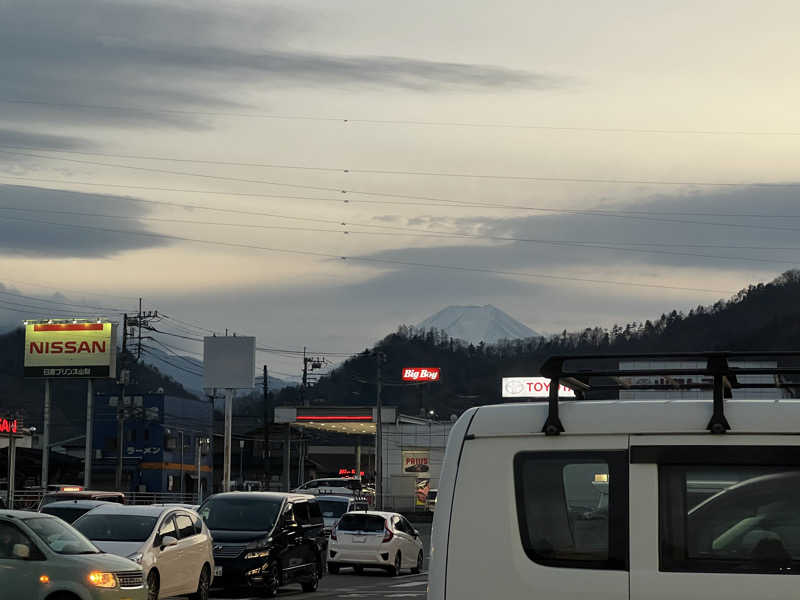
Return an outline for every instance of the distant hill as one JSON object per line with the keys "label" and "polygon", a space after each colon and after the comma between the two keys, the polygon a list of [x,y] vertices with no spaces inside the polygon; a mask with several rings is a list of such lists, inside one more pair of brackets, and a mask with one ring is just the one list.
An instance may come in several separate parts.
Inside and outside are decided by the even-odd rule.
{"label": "distant hill", "polygon": [[503,311],[491,305],[483,306],[449,306],[420,323],[418,327],[424,330],[435,329],[443,331],[450,337],[475,344],[482,342],[489,344],[505,339],[511,340],[540,337],[539,334]]}
{"label": "distant hill", "polygon": [[[540,364],[550,355],[705,351],[722,350],[743,351],[800,350],[800,271],[794,270],[785,273],[771,283],[749,286],[728,300],[721,300],[710,306],[699,306],[687,312],[670,311],[653,319],[605,328],[592,327],[542,338],[533,338],[474,344],[457,340],[440,329],[411,328],[402,326],[374,347],[387,357],[388,363],[382,366],[384,403],[398,407],[407,414],[417,414],[422,410],[435,410],[439,418],[447,418],[471,406],[502,402],[500,381],[503,376],[537,376]],[[327,404],[373,405],[375,400],[375,358],[369,351],[348,360],[319,382],[312,396]],[[442,378],[438,383],[425,386],[408,385],[399,380],[402,367],[415,366],[442,367]]]}
{"label": "distant hill", "polygon": [[[159,371],[178,382],[191,393],[198,396],[203,396],[202,384],[203,368],[203,362],[191,356],[174,354],[155,348],[150,348],[143,358],[143,362],[157,367]],[[283,380],[269,376],[269,389],[277,391],[291,384]],[[263,377],[257,377],[255,381],[255,388],[261,389]]]}

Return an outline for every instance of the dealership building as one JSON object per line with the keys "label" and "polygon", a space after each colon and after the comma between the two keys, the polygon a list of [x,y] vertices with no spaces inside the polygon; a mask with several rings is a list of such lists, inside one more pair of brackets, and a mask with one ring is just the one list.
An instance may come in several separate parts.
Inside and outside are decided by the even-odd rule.
{"label": "dealership building", "polygon": [[[400,414],[396,407],[383,407],[381,417],[384,508],[407,511],[423,508],[428,490],[437,489],[448,436],[454,422],[442,422]],[[377,429],[377,409],[372,407],[287,407],[275,407],[274,423],[285,425],[288,438],[305,433],[313,439],[313,433],[322,432],[337,434],[337,440],[353,440],[351,445],[337,444],[333,445],[309,444],[305,450],[307,457],[322,467],[316,475],[325,476],[362,473],[365,480],[373,481],[376,474],[367,467],[374,464],[375,446],[361,443],[365,440],[374,441]],[[283,481],[283,488],[294,487],[300,482],[293,478],[290,482]],[[292,457],[284,453],[284,465],[292,464]],[[291,474],[291,469],[283,468],[284,474]],[[283,447],[297,446],[290,443]]]}

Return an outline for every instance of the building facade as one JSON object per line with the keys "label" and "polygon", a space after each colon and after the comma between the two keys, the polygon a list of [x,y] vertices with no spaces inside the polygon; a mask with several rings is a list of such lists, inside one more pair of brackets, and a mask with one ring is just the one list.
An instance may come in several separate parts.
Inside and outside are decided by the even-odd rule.
{"label": "building facade", "polygon": [[139,492],[197,494],[199,487],[204,497],[211,490],[213,475],[212,436],[212,405],[206,400],[168,396],[161,393],[128,396],[100,395],[96,397],[93,421],[93,463],[92,488],[115,489],[116,474],[120,458],[120,428],[122,432],[122,491]]}

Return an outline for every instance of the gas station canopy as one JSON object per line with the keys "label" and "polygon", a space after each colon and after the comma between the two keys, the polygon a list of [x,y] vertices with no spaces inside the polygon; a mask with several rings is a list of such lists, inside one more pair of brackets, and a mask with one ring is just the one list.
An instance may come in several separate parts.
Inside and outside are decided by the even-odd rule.
{"label": "gas station canopy", "polygon": [[[274,421],[279,424],[289,424],[295,427],[352,435],[376,435],[377,409],[373,407],[365,407],[276,407]],[[382,407],[382,424],[396,423],[399,417],[396,407]]]}

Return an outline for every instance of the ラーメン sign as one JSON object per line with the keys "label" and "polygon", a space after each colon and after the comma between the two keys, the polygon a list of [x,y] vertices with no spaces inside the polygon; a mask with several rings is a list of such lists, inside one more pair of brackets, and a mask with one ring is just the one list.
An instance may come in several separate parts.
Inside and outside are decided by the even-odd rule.
{"label": "\u30e9\u30fc\u30e1\u30f3 sign", "polygon": [[109,322],[77,323],[49,323],[26,323],[24,358],[24,375],[28,378],[101,378],[114,377],[116,373],[116,359],[115,326]]}
{"label": "\u30e9\u30fc\u30e1\u30f3 sign", "polygon": [[408,382],[431,382],[438,381],[441,373],[441,369],[437,367],[405,367],[402,372],[402,380]]}
{"label": "\u30e9\u30fc\u30e1\u30f3 sign", "polygon": [[[551,380],[543,377],[513,377],[513,378],[502,378],[502,396],[505,398],[548,398],[550,393]],[[560,384],[559,389],[559,397],[566,398],[575,398],[575,392],[570,388]]]}

